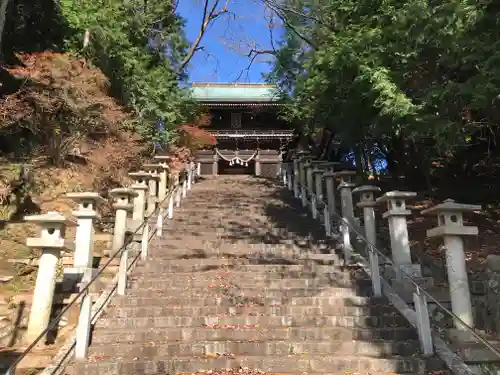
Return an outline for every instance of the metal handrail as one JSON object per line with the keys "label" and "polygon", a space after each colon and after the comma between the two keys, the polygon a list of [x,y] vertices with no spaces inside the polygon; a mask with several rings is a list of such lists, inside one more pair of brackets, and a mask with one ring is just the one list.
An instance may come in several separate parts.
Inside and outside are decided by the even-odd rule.
{"label": "metal handrail", "polygon": [[[500,358],[500,351],[496,348],[474,329],[466,323],[459,317],[442,304],[435,298],[410,275],[403,270],[405,269],[400,269],[400,272],[404,274],[411,282],[416,287],[418,292],[423,294],[434,303],[455,320],[465,327],[479,342],[483,344],[497,356]],[[343,223],[359,238],[374,251],[386,262],[390,265],[393,265],[393,261],[384,254],[362,234],[347,220],[334,210],[330,212],[328,205],[323,199],[316,198],[317,205],[319,203],[325,206],[331,218],[333,217],[334,219]],[[303,188],[307,194],[317,196],[309,188],[298,181],[298,186]]]}
{"label": "metal handrail", "polygon": [[[112,261],[132,243],[134,235],[139,233],[140,230],[142,230],[152,217],[156,215],[163,203],[168,200],[180,185],[181,179],[179,179],[179,183],[172,187],[167,193],[164,199],[159,203],[155,209],[150,215],[146,216],[142,223],[132,233],[132,235],[125,239],[124,244],[116,251],[113,254],[109,259],[94,275],[89,282],[85,283],[83,287],[74,298],[71,302],[67,304],[55,318],[50,321],[48,325],[39,335],[14,361],[10,366],[5,373],[5,375],[14,375],[14,372],[17,366],[45,336],[50,331],[55,328],[56,325],[70,308],[83,296],[89,291],[90,287],[99,277]],[[179,175],[184,174],[187,170],[182,170]],[[137,254],[133,262],[137,260],[139,254]],[[126,269],[129,270],[131,265]]]}

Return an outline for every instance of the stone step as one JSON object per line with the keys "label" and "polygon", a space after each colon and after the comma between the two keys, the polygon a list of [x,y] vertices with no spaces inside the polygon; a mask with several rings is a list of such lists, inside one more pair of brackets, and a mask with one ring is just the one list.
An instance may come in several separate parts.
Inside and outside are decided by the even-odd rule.
{"label": "stone step", "polygon": [[419,339],[415,329],[408,327],[356,328],[334,327],[273,327],[272,329],[259,327],[223,327],[219,328],[197,327],[155,327],[135,329],[121,329],[109,326],[99,329],[92,339],[92,345],[103,344],[126,343],[168,341],[263,341],[279,340],[286,341],[292,340],[301,341],[317,340],[315,341],[356,340],[368,341],[373,340],[391,340],[398,341]]}
{"label": "stone step", "polygon": [[227,357],[223,356],[216,358],[195,358],[187,357],[164,360],[157,359],[149,361],[138,358],[134,360],[127,359],[117,360],[99,360],[95,362],[75,366],[77,373],[84,373],[88,375],[101,375],[105,374],[120,375],[140,374],[144,375],[186,372],[190,373],[202,370],[210,371],[222,369],[241,368],[245,367],[259,369],[265,372],[292,373],[314,372],[319,373],[345,373],[346,369],[352,369],[363,374],[370,373],[375,371],[393,373],[412,373],[421,371],[425,366],[425,361],[414,357],[404,358],[392,358],[384,359],[356,356],[317,356],[290,355],[283,357],[241,356]]}
{"label": "stone step", "polygon": [[163,296],[154,292],[152,297],[117,297],[111,302],[115,306],[123,307],[144,306],[176,306],[180,305],[185,306],[242,306],[248,304],[254,305],[275,306],[287,305],[292,306],[305,306],[309,307],[330,306],[365,306],[388,305],[387,297],[368,297],[352,296],[346,297],[339,301],[339,297],[333,296],[315,296],[290,298],[278,297],[274,298],[270,297],[251,297],[217,296],[193,296],[189,295]]}
{"label": "stone step", "polygon": [[371,316],[394,315],[398,314],[395,309],[391,306],[384,305],[371,307],[359,307],[353,306],[347,307],[340,305],[311,306],[292,306],[286,305],[282,306],[260,305],[235,307],[215,306],[158,306],[116,307],[106,312],[106,316],[118,318],[126,318],[156,316],[189,316],[228,315],[252,314],[279,315],[309,316],[314,315],[360,316]]}
{"label": "stone step", "polygon": [[261,316],[251,315],[229,316],[217,316],[189,317],[191,316],[163,316],[131,317],[126,319],[109,317],[101,319],[96,323],[96,327],[113,327],[119,329],[129,328],[168,327],[200,327],[239,326],[274,327],[319,326],[342,327],[358,327],[362,328],[369,327],[392,327],[405,326],[408,324],[404,317],[399,315],[391,316],[384,315],[380,316],[297,316],[290,315],[278,316]]}
{"label": "stone step", "polygon": [[210,270],[202,272],[177,272],[169,274],[163,274],[155,275],[151,273],[146,276],[141,272],[145,270],[144,266],[139,265],[133,273],[134,277],[146,279],[165,280],[166,278],[181,279],[222,278],[230,277],[239,278],[249,277],[253,279],[260,279],[307,278],[323,278],[331,280],[352,280],[356,279],[366,280],[370,280],[364,271],[355,273],[335,267],[314,264],[310,267],[303,265],[298,265],[290,266],[278,269],[272,265],[244,265],[237,267]]}
{"label": "stone step", "polygon": [[278,279],[272,280],[252,279],[250,275],[244,278],[228,278],[224,279],[208,278],[205,279],[201,278],[191,280],[182,278],[177,279],[171,276],[163,280],[147,279],[129,279],[129,286],[135,290],[145,289],[152,290],[175,290],[179,288],[202,289],[250,289],[272,290],[275,289],[287,290],[300,289],[308,290],[315,289],[334,288],[349,289],[353,291],[360,291],[361,294],[367,294],[363,290],[371,288],[371,280],[362,281],[338,280],[331,280],[324,278],[309,279],[305,278],[301,279]]}
{"label": "stone step", "polygon": [[330,287],[318,288],[278,288],[274,289],[268,288],[241,288],[227,285],[219,287],[212,288],[208,286],[201,288],[194,289],[188,285],[183,287],[175,287],[161,288],[157,290],[153,289],[135,289],[130,292],[130,296],[137,297],[160,298],[178,295],[201,298],[207,296],[212,296],[217,297],[228,296],[248,298],[288,298],[286,299],[301,297],[326,296],[335,297],[341,300],[346,297],[363,296],[372,296],[372,291],[365,288],[358,289],[354,288]]}
{"label": "stone step", "polygon": [[170,272],[189,273],[204,271],[202,272],[218,272],[225,271],[236,272],[269,273],[279,275],[289,275],[313,272],[317,274],[322,274],[343,273],[339,266],[323,265],[313,262],[306,264],[241,264],[237,261],[226,259],[218,259],[216,260],[210,260],[208,264],[198,264],[200,260],[196,260],[189,264],[172,262],[166,265],[155,265],[152,260],[148,260],[148,264],[142,264],[138,265],[134,273],[146,275],[150,274],[163,275]]}
{"label": "stone step", "polygon": [[329,341],[275,341],[259,342],[237,341],[214,341],[174,343],[162,342],[135,343],[129,344],[92,346],[89,356],[101,357],[105,360],[118,357],[127,358],[139,357],[141,360],[148,359],[188,356],[201,357],[209,355],[228,355],[277,356],[285,356],[298,354],[313,355],[327,355],[333,353],[337,356],[342,354],[375,357],[386,357],[394,355],[409,356],[419,353],[419,340],[413,340],[396,342],[380,340],[368,341]]}

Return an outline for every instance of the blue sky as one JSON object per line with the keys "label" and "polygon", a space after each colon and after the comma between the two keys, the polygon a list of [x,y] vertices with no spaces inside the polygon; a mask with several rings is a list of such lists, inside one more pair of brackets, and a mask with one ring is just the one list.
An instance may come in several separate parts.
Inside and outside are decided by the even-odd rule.
{"label": "blue sky", "polygon": [[[270,70],[270,55],[259,55],[248,70],[250,58],[246,56],[250,48],[271,49],[271,44],[268,23],[265,15],[270,13],[265,8],[260,0],[232,0],[229,9],[234,15],[229,14],[223,15],[214,22],[205,35],[201,45],[205,49],[196,53],[189,67],[189,81],[194,82],[263,82],[262,74]],[[186,33],[189,41],[194,41],[200,29],[203,10],[203,0],[179,0],[178,12],[186,21]],[[220,0],[220,4],[225,2]]]}

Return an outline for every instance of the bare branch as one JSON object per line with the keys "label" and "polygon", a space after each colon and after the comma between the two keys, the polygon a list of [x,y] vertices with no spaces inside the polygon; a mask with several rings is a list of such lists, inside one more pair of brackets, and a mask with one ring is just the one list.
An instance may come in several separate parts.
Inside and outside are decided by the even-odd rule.
{"label": "bare branch", "polygon": [[285,26],[291,31],[299,38],[314,49],[318,49],[318,46],[310,38],[303,34],[293,25],[291,23],[286,14],[286,12],[291,12],[298,15],[317,21],[319,23],[323,24],[320,20],[315,17],[310,16],[304,13],[294,9],[286,7],[273,0],[263,0],[264,4],[275,13],[277,17],[281,19]]}
{"label": "bare branch", "polygon": [[275,50],[261,50],[251,49],[247,56],[248,57],[250,58],[250,61],[247,67],[241,71],[237,77],[234,81],[238,81],[240,79],[244,72],[246,72],[247,76],[251,67],[255,61],[258,56],[265,55],[270,55],[275,56],[276,52]]}
{"label": "bare branch", "polygon": [[195,40],[189,49],[184,59],[180,64],[178,69],[178,73],[182,72],[186,67],[195,54],[199,50],[199,46],[208,28],[212,22],[222,15],[228,13],[229,0],[225,0],[225,4],[221,9],[217,10],[218,5],[220,0],[215,0],[212,6],[209,11],[209,4],[210,0],[204,0],[204,5],[203,16],[201,24],[200,30]]}

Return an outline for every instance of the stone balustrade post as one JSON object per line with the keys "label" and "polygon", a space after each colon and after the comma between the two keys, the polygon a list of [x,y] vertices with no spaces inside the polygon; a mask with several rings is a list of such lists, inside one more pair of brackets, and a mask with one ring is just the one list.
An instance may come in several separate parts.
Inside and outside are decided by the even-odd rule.
{"label": "stone balustrade post", "polygon": [[157,236],[162,237],[163,223],[165,215],[165,207],[167,204],[166,200],[166,196],[168,188],[168,174],[169,168],[166,162],[159,162],[158,165],[159,178],[158,187],[158,191],[159,211],[157,219]]}
{"label": "stone balustrade post", "polygon": [[[464,226],[463,213],[481,210],[481,205],[476,205],[460,204],[448,198],[444,202],[433,207],[422,211],[421,214],[425,215],[436,214],[438,221],[438,227],[427,230],[427,236],[431,238],[436,237],[443,237],[446,253],[446,261],[450,292],[452,311],[456,315],[471,328],[475,328],[472,309],[464,249],[463,237],[468,236],[478,236],[478,228],[475,226]],[[466,327],[458,321],[454,321],[455,328],[462,334],[468,335]]]}
{"label": "stone balustrade post", "polygon": [[342,239],[342,244],[345,262],[348,263],[350,262],[353,250],[350,234],[350,227],[357,224],[354,219],[354,212],[352,194],[352,188],[356,185],[351,182],[351,177],[355,175],[356,171],[340,171],[338,172],[333,172],[333,177],[341,179],[338,188],[340,192],[342,220],[340,224],[340,232]]}
{"label": "stone balustrade post", "polygon": [[127,175],[133,178],[134,182],[130,187],[132,189],[137,193],[133,200],[133,208],[132,219],[142,222],[146,215],[146,193],[149,188],[149,183],[151,175],[146,172],[132,172]]}
{"label": "stone balustrade post", "polygon": [[300,177],[299,162],[297,158],[293,158],[293,188],[294,196],[297,200],[299,197],[299,183]]}
{"label": "stone balustrade post", "polygon": [[159,182],[161,178],[160,175],[160,171],[163,167],[159,164],[144,164],[143,167],[145,171],[149,174],[148,185],[147,207],[145,215],[150,217],[155,212],[156,208],[156,204],[160,202],[159,197]]}
{"label": "stone balustrade post", "polygon": [[256,154],[254,161],[255,159],[255,176],[261,176],[262,172],[262,168],[260,151],[257,151],[257,156]]}
{"label": "stone balustrade post", "polygon": [[98,203],[103,203],[104,199],[97,193],[93,192],[75,192],[66,194],[66,197],[71,199],[78,203],[78,210],[72,212],[73,216],[77,218],[77,225],[75,239],[73,267],[64,269],[64,282],[69,281],[71,288],[77,282],[81,281],[81,278],[88,268],[92,269],[93,257],[93,245],[94,223],[99,216],[97,212],[97,207]]}
{"label": "stone balustrade post", "polygon": [[299,161],[299,174],[300,180],[299,182],[300,186],[300,190],[301,202],[303,207],[307,207],[308,200],[307,199],[307,171],[307,166],[308,160],[303,159]]}
{"label": "stone balustrade post", "polygon": [[325,182],[326,192],[327,204],[328,210],[331,216],[335,211],[335,184],[333,171],[331,168],[327,168],[325,173],[324,171],[323,175]]}
{"label": "stone balustrade post", "polygon": [[[128,174],[135,179],[134,184],[130,187],[138,193],[133,202],[134,205],[132,219],[129,223],[128,228],[131,232],[136,232],[137,230],[142,224],[146,216],[151,215],[145,212],[146,194],[149,188],[148,186],[151,180],[154,181],[150,173],[146,172],[133,172]],[[141,259],[146,261],[148,252],[149,236],[150,230],[149,223],[146,221],[140,232],[134,235],[140,236],[141,248]]]}
{"label": "stone balustrade post", "polygon": [[361,196],[360,200],[357,204],[358,207],[363,209],[364,228],[365,236],[369,243],[367,245],[367,252],[369,257],[372,285],[374,291],[374,295],[378,297],[382,295],[381,287],[380,272],[378,254],[376,250],[376,220],[374,206],[375,208],[376,203],[374,195],[382,190],[378,186],[364,185],[356,188],[351,192],[354,194],[360,194]]}
{"label": "stone balustrade post", "polygon": [[116,252],[122,249],[120,259],[117,293],[119,295],[125,295],[126,291],[128,262],[128,251],[127,247],[124,247],[127,228],[127,213],[133,210],[133,205],[131,202],[132,199],[137,197],[138,193],[134,190],[129,188],[118,188],[110,190],[110,194],[114,199],[113,207],[116,211],[113,239],[113,252]]}
{"label": "stone balustrade post", "polygon": [[184,178],[182,184],[182,198],[186,198],[187,196],[187,172],[185,171],[183,172],[182,173]]}
{"label": "stone balustrade post", "polygon": [[188,191],[191,190],[192,186],[193,183],[194,185],[196,178],[195,180],[194,167],[194,162],[192,161],[190,161],[188,165],[188,174],[187,189]]}
{"label": "stone balustrade post", "polygon": [[395,278],[399,281],[405,281],[401,269],[409,276],[417,278],[421,278],[421,268],[419,264],[412,264],[406,216],[411,215],[411,211],[406,209],[406,200],[415,197],[417,194],[413,192],[391,191],[377,198],[376,203],[387,203],[387,211],[381,216],[388,219],[390,235],[390,239]]}
{"label": "stone balustrade post", "polygon": [[44,215],[25,216],[25,221],[37,224],[40,228],[40,236],[35,238],[28,238],[26,243],[28,247],[41,249],[41,253],[36,281],[25,339],[28,344],[35,341],[49,325],[54,296],[58,265],[60,258],[62,249],[66,247],[65,238],[64,240],[66,227],[76,225],[74,221],[69,220],[63,216],[56,212],[50,212]]}
{"label": "stone balustrade post", "polygon": [[323,191],[323,176],[324,170],[317,166],[312,171],[314,179],[315,185],[315,194],[317,198],[318,201],[322,201],[324,200]]}
{"label": "stone balustrade post", "polygon": [[178,174],[174,176],[173,183],[174,188],[175,186],[176,198],[176,206],[178,209],[181,205],[182,195],[182,187],[181,187],[179,175]]}
{"label": "stone balustrade post", "polygon": [[288,190],[293,191],[293,162],[287,162],[286,167],[287,165],[286,184]]}
{"label": "stone balustrade post", "polygon": [[347,220],[350,225],[357,224],[355,220],[352,190],[356,185],[352,182],[352,178],[356,175],[356,171],[344,170],[342,171],[334,172],[333,175],[340,180],[339,184],[338,189],[340,193],[341,205],[341,209],[342,217]]}

